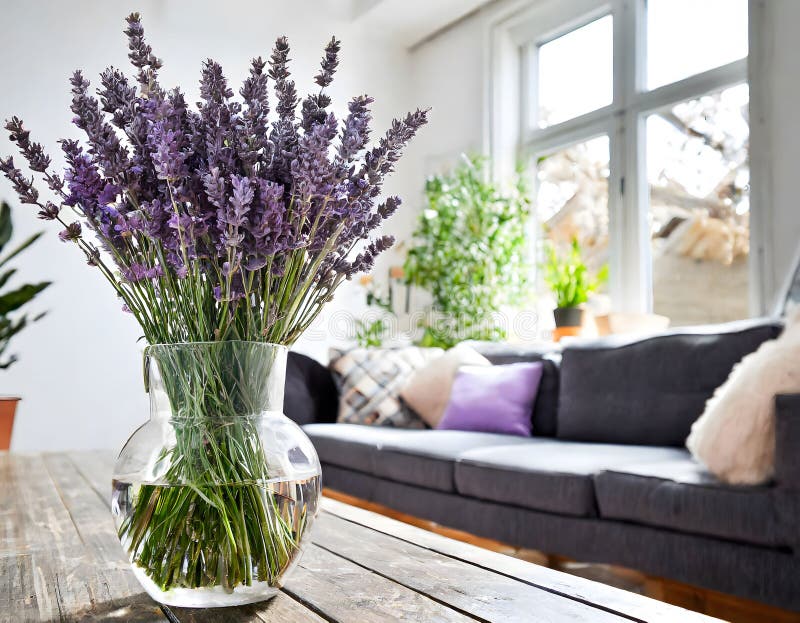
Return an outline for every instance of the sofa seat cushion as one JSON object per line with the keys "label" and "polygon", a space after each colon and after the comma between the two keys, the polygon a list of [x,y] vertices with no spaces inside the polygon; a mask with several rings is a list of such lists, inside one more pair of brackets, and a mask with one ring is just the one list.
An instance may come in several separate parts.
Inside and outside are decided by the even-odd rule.
{"label": "sofa seat cushion", "polygon": [[679,449],[643,446],[597,444],[557,441],[530,437],[525,444],[479,448],[461,453],[455,469],[456,490],[461,494],[485,500],[519,506],[537,510],[579,516],[597,516],[592,476],[615,466],[668,459],[682,453]]}
{"label": "sofa seat cushion", "polygon": [[454,465],[459,456],[466,451],[481,447],[523,444],[530,439],[507,435],[475,432],[440,430],[408,430],[337,423],[339,424],[313,424],[303,427],[315,446],[322,462],[370,474],[395,481],[447,492],[454,492]]}
{"label": "sofa seat cushion", "polygon": [[688,452],[683,452],[683,456],[670,460],[641,463],[613,469],[595,476],[595,489],[601,517],[620,520],[759,545],[773,546],[789,546],[791,539],[787,538],[778,519],[774,488],[766,486],[734,486],[721,483],[691,458]]}

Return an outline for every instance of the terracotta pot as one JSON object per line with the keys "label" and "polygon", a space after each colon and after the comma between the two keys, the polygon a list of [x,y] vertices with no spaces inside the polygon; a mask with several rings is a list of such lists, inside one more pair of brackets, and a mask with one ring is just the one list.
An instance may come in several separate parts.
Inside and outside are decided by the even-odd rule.
{"label": "terracotta pot", "polygon": [[556,327],[581,327],[583,324],[584,309],[577,307],[564,307],[554,309],[553,311]]}
{"label": "terracotta pot", "polygon": [[9,450],[10,447],[13,425],[17,404],[21,398],[15,397],[0,397],[0,451]]}

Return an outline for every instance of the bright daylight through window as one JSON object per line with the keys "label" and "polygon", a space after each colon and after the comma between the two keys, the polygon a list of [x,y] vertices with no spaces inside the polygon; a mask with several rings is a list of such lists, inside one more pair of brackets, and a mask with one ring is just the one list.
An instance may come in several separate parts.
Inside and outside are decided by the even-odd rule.
{"label": "bright daylight through window", "polygon": [[564,30],[536,35],[522,51],[527,55],[523,143],[537,168],[537,214],[543,237],[560,247],[578,239],[590,268],[611,264],[610,306],[618,310],[649,311],[669,317],[673,326],[722,321],[748,317],[749,193],[749,95],[746,65],[748,51],[747,0],[641,0],[640,4],[615,2],[605,15],[600,2],[592,15],[573,15],[565,6]]}

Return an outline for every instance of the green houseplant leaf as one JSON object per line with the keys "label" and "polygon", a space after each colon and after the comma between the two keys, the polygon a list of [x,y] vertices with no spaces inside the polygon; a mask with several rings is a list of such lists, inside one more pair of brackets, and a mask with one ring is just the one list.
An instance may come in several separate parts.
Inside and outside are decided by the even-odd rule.
{"label": "green houseplant leaf", "polygon": [[590,275],[587,267],[583,260],[580,246],[577,239],[573,238],[567,253],[562,256],[558,254],[555,246],[551,241],[545,248],[545,260],[542,267],[545,283],[555,296],[557,308],[568,308],[577,307],[586,302],[590,294],[598,290],[608,280],[608,264],[603,265],[594,276]]}
{"label": "green houseplant leaf", "polygon": [[498,340],[505,338],[505,329],[491,317],[505,305],[518,305],[527,293],[529,260],[526,250],[525,228],[529,217],[531,202],[522,169],[518,170],[514,188],[505,192],[489,181],[489,162],[483,156],[464,157],[461,164],[450,173],[429,178],[424,186],[427,204],[421,212],[404,268],[407,283],[429,291],[433,299],[431,312],[436,321],[425,321],[421,345],[449,347],[465,339]]}
{"label": "green houseplant leaf", "polygon": [[[0,293],[0,369],[6,369],[17,360],[17,356],[6,356],[11,339],[26,327],[30,323],[38,320],[45,314],[39,314],[31,318],[27,314],[17,315],[13,318],[9,315],[18,311],[33,300],[41,292],[49,286],[51,282],[42,282],[34,284],[25,284]],[[3,201],[0,205],[0,254],[12,237],[13,231],[10,206]],[[36,233],[17,246],[11,251],[0,257],[0,267],[6,266],[10,260],[16,257],[38,240],[41,233]],[[16,268],[8,268],[0,274],[0,288],[5,288],[10,280],[16,273]]]}

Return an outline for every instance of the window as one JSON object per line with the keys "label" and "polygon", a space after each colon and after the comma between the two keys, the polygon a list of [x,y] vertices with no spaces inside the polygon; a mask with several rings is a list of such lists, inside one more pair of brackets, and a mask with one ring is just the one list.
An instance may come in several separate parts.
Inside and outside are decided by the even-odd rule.
{"label": "window", "polygon": [[590,269],[596,270],[607,261],[609,223],[608,206],[609,144],[608,136],[601,136],[566,147],[540,157],[537,168],[537,215],[545,235],[559,246],[567,247],[575,237],[581,241],[585,260]]}
{"label": "window", "polygon": [[675,325],[719,322],[748,316],[749,186],[747,109],[749,101],[748,85],[742,84],[677,104],[647,117],[646,137],[653,294],[653,310],[670,318]]}
{"label": "window", "polygon": [[612,17],[608,15],[540,46],[538,50],[538,63],[530,68],[535,72],[531,79],[538,96],[538,107],[536,121],[541,128],[556,124],[610,104],[612,99],[613,47]]}
{"label": "window", "polygon": [[[674,326],[728,320],[749,316],[749,143],[747,66],[748,44],[748,0],[580,0],[567,3],[551,0],[538,4],[506,26],[511,45],[520,51],[519,146],[536,168],[538,236],[559,245],[577,237],[591,265],[610,264],[609,305],[619,311],[647,311],[669,316]],[[493,120],[493,132],[503,127]]]}

